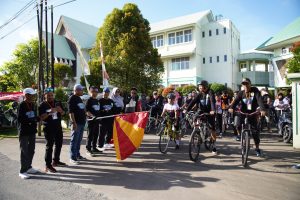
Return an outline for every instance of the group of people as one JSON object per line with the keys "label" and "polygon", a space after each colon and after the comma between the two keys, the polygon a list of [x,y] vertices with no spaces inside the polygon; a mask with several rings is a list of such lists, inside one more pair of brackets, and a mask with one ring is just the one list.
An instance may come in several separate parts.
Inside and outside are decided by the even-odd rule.
{"label": "group of people", "polygon": [[[113,125],[114,115],[122,113],[128,113],[142,111],[141,102],[138,97],[136,88],[131,88],[130,94],[124,99],[120,94],[120,88],[113,88],[112,93],[109,88],[104,88],[103,93],[99,99],[99,91],[97,87],[92,86],[88,89],[91,96],[85,104],[81,97],[83,94],[83,86],[76,84],[73,90],[73,94],[69,97],[68,104],[68,110],[71,127],[70,154],[70,164],[78,165],[81,160],[86,160],[80,153],[80,148],[86,123],[88,124],[88,135],[86,143],[86,151],[88,156],[92,156],[103,151],[108,148],[113,148],[112,139]],[[36,91],[31,88],[27,88],[22,91],[25,98],[19,105],[17,114],[18,126],[19,140],[21,155],[21,167],[19,175],[22,179],[29,179],[30,175],[39,172],[31,166],[34,155],[37,129],[37,124],[40,120],[43,125],[43,129],[46,142],[45,155],[45,172],[56,173],[55,167],[59,166],[63,166],[67,165],[59,159],[63,142],[63,131],[61,123],[62,117],[66,112],[63,107],[61,102],[55,100],[54,92],[53,88],[49,88],[45,89],[43,102],[37,107],[35,105],[35,97]]]}
{"label": "group of people", "polygon": [[[243,89],[234,93],[232,99],[225,91],[221,94],[216,94],[210,89],[207,81],[203,80],[197,86],[198,91],[193,91],[185,98],[175,91],[171,91],[165,99],[155,90],[151,98],[139,98],[137,88],[132,87],[129,96],[123,97],[119,88],[113,88],[111,93],[109,88],[104,88],[100,99],[99,97],[100,93],[98,87],[92,86],[89,89],[90,98],[85,102],[81,98],[84,88],[79,84],[74,85],[73,94],[69,97],[68,104],[68,110],[71,126],[70,155],[70,164],[78,165],[80,161],[87,160],[80,153],[80,148],[86,123],[88,124],[88,134],[86,144],[86,155],[91,156],[101,153],[106,149],[114,147],[112,141],[114,114],[137,112],[151,109],[150,110],[151,115],[163,117],[167,114],[171,117],[176,131],[180,130],[179,119],[188,111],[195,110],[197,114],[193,117],[203,113],[209,113],[207,120],[210,125],[213,144],[212,153],[217,154],[216,142],[217,138],[217,128],[221,136],[222,132],[221,127],[216,127],[216,120],[221,124],[223,112],[229,112],[235,118],[234,123],[238,141],[241,128],[241,124],[244,117],[234,113],[235,109],[244,113],[254,113],[259,107],[261,116],[269,117],[269,111],[272,107],[277,110],[283,109],[290,105],[291,101],[280,93],[273,104],[269,95],[266,90],[259,91],[258,88],[251,86],[251,81],[245,77],[241,83]],[[21,153],[21,167],[19,175],[22,179],[30,178],[30,173],[36,173],[39,171],[32,167],[32,161],[35,149],[35,136],[37,132],[37,124],[40,120],[43,124],[43,129],[46,142],[45,155],[45,171],[53,173],[57,172],[55,167],[60,166],[64,166],[67,164],[60,161],[60,155],[63,142],[63,132],[61,122],[62,117],[66,112],[63,108],[61,102],[55,100],[53,88],[47,88],[44,92],[44,101],[36,108],[34,101],[36,92],[31,88],[26,88],[23,92],[25,97],[24,101],[19,104],[17,117],[18,123],[19,140]],[[260,142],[260,131],[258,127],[259,116],[257,115],[250,118],[250,123],[252,127],[253,138],[255,142],[257,156],[261,155],[259,144]],[[176,139],[176,149],[179,149],[180,141],[179,135]],[[54,155],[52,155],[54,146]]]}

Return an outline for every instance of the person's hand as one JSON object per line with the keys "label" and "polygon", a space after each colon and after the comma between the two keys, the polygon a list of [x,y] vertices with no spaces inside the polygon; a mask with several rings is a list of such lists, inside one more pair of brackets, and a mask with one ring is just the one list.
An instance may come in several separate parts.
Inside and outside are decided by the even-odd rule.
{"label": "person's hand", "polygon": [[54,113],[57,112],[57,108],[51,108],[51,109],[50,113]]}
{"label": "person's hand", "polygon": [[183,110],[184,115],[187,111],[186,109],[183,109]]}
{"label": "person's hand", "polygon": [[56,107],[57,112],[62,113],[63,111],[61,107],[59,106]]}
{"label": "person's hand", "polygon": [[210,111],[210,115],[214,115],[215,113],[215,111]]}
{"label": "person's hand", "polygon": [[266,116],[266,112],[265,111],[261,111],[261,115],[262,117]]}
{"label": "person's hand", "polygon": [[233,109],[231,108],[230,108],[227,110],[231,113],[233,113]]}
{"label": "person's hand", "polygon": [[74,121],[72,125],[72,130],[75,131],[77,130],[77,125]]}

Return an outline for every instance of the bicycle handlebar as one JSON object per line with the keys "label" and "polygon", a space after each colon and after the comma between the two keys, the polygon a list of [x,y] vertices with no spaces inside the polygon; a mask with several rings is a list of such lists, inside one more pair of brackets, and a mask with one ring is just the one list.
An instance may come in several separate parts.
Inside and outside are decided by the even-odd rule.
{"label": "bicycle handlebar", "polygon": [[262,113],[260,111],[256,111],[251,113],[246,113],[239,111],[235,111],[235,113],[237,113],[247,116],[251,116],[256,115]]}

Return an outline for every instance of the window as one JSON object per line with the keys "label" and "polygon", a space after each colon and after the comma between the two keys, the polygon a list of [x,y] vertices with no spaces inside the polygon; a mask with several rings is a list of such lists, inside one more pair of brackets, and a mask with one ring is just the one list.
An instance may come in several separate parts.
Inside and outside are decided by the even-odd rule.
{"label": "window", "polygon": [[219,35],[219,29],[216,29],[216,35]]}
{"label": "window", "polygon": [[226,34],[226,27],[224,27],[223,30],[224,34]]}
{"label": "window", "polygon": [[213,35],[212,34],[211,30],[209,30],[209,36]]}
{"label": "window", "polygon": [[151,41],[154,48],[156,48],[156,37],[151,37]]}
{"label": "window", "polygon": [[205,32],[203,30],[202,34],[202,38],[206,37],[205,36]]}
{"label": "window", "polygon": [[217,62],[219,62],[219,56],[217,56]]}
{"label": "window", "polygon": [[168,35],[169,41],[169,45],[171,45],[175,44],[175,33],[171,33],[169,34]]}
{"label": "window", "polygon": [[224,62],[227,62],[227,55],[224,55]]}
{"label": "window", "polygon": [[210,58],[210,63],[212,63],[212,57],[208,57]]}
{"label": "window", "polygon": [[184,70],[189,69],[189,64],[190,62],[189,57],[184,57],[180,58],[176,58],[172,59],[172,63],[171,68],[172,71],[179,70]]}
{"label": "window", "polygon": [[284,46],[282,49],[282,54],[286,54],[287,52],[287,50]]}
{"label": "window", "polygon": [[203,64],[205,64],[205,58],[203,58]]}
{"label": "window", "polygon": [[157,41],[156,39],[157,47],[159,47],[163,46],[163,35],[159,35],[161,36],[157,36]]}
{"label": "window", "polygon": [[181,32],[176,32],[176,43],[183,43],[183,31],[179,31]]}
{"label": "window", "polygon": [[184,33],[184,42],[188,42],[192,41],[192,30],[185,30]]}

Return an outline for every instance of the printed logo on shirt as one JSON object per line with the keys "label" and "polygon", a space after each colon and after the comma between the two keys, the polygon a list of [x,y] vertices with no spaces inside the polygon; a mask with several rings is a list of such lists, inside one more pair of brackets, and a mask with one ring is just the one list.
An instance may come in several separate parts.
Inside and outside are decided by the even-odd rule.
{"label": "printed logo on shirt", "polygon": [[35,113],[33,111],[30,111],[26,112],[27,119],[28,118],[34,118],[35,117]]}
{"label": "printed logo on shirt", "polygon": [[100,106],[98,105],[93,105],[92,107],[95,111],[99,111],[100,110]]}
{"label": "printed logo on shirt", "polygon": [[85,104],[83,103],[79,103],[76,105],[80,108],[78,109],[85,109]]}
{"label": "printed logo on shirt", "polygon": [[103,106],[104,110],[111,110],[112,109],[112,105],[105,105]]}

